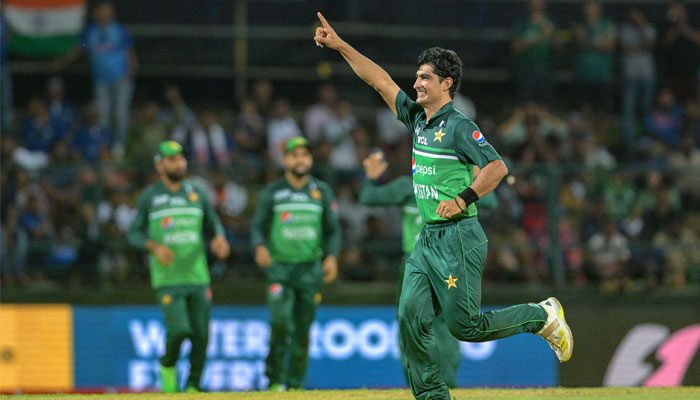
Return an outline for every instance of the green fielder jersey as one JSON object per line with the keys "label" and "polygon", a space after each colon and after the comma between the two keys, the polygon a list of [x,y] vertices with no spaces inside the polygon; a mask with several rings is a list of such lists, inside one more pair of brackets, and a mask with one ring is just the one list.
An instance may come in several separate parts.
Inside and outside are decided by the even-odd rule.
{"label": "green fielder jersey", "polygon": [[[413,135],[413,155],[412,159],[413,189],[421,217],[428,224],[448,220],[437,215],[436,210],[440,201],[453,199],[473,182],[474,165],[483,167],[490,162],[501,158],[494,148],[488,143],[476,124],[453,107],[452,101],[448,103],[433,115],[430,121],[426,121],[426,115],[422,107],[410,99],[401,89],[396,98],[397,119],[406,125]],[[451,219],[466,216],[472,217],[477,214],[476,204],[471,204],[462,213],[455,215]]]}
{"label": "green fielder jersey", "polygon": [[137,200],[137,213],[129,229],[128,238],[130,244],[135,247],[145,249],[146,241],[149,239],[169,247],[175,255],[173,262],[167,266],[160,264],[154,254],[149,254],[151,283],[154,288],[178,285],[209,284],[210,280],[206,255],[206,250],[203,233],[214,235],[224,235],[224,229],[217,215],[204,192],[190,181],[184,180],[178,192],[172,192],[161,182],[154,183],[146,188]]}
{"label": "green fielder jersey", "polygon": [[[425,223],[419,213],[414,194],[412,182],[412,178],[408,176],[402,176],[378,187],[376,180],[366,179],[364,183],[359,196],[359,200],[361,204],[369,206],[400,206],[402,217],[402,238],[403,250],[407,255],[411,252]],[[490,192],[476,202],[478,208],[492,209],[497,207],[498,201],[495,192]]]}
{"label": "green fielder jersey", "polygon": [[402,237],[403,251],[407,254],[411,252],[417,240],[421,230],[425,224],[419,213],[413,191],[412,178],[408,176],[401,176],[381,186],[377,186],[375,180],[367,179],[364,183],[359,198],[361,204],[369,206],[400,206],[402,218]]}
{"label": "green fielder jersey", "polygon": [[253,246],[266,245],[274,261],[289,264],[312,262],[329,255],[338,256],[341,238],[340,227],[337,214],[338,206],[330,186],[320,180],[310,177],[306,185],[299,189],[293,188],[284,176],[268,185],[260,192],[251,228],[251,242]]}

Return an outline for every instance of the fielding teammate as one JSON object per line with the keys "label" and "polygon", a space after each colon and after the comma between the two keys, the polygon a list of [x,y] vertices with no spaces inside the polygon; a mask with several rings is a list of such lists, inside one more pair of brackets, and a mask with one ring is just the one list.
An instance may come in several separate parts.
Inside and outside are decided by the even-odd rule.
{"label": "fielding teammate", "polygon": [[160,143],[155,159],[155,166],[160,176],[160,181],[147,187],[137,201],[137,214],[129,230],[128,237],[130,245],[149,251],[151,282],[163,311],[166,328],[166,340],[165,355],[160,359],[162,392],[171,393],[178,391],[177,371],[175,366],[183,340],[187,338],[191,340],[190,371],[184,392],[198,392],[206,357],[211,299],[210,279],[202,231],[213,236],[210,245],[212,251],[220,260],[228,257],[230,248],[224,236],[224,230],[218,217],[203,191],[185,179],[188,164],[182,153],[182,146],[173,140]]}
{"label": "fielding teammate", "polygon": [[[401,176],[381,186],[377,186],[376,181],[388,168],[382,152],[375,152],[364,160],[363,164],[367,178],[364,183],[359,198],[360,203],[369,206],[400,206],[402,215],[403,256],[398,269],[397,302],[400,296],[406,261],[417,241],[421,230],[425,224],[420,216],[413,191],[412,178],[408,176]],[[433,329],[438,346],[440,367],[446,385],[450,388],[458,387],[456,377],[461,358],[459,342],[450,332],[445,322],[444,314],[439,314],[433,322]],[[494,209],[498,202],[495,192],[491,192],[477,201],[478,208]],[[416,168],[414,163],[413,174],[427,172],[420,168]],[[405,375],[405,355],[401,353]]]}
{"label": "fielding teammate", "polygon": [[[416,80],[413,87],[418,92],[415,103],[400,89],[386,72],[341,39],[319,12],[322,27],[317,28],[314,38],[316,45],[338,50],[355,73],[379,93],[400,121],[408,127],[413,136],[413,160],[425,173],[413,174],[413,188],[420,214],[426,224],[407,262],[399,306],[400,344],[407,360],[409,382],[413,395],[418,399],[449,399],[450,395],[438,363],[439,352],[431,324],[437,315],[443,312],[450,332],[460,340],[475,342],[488,341],[526,332],[539,334],[551,345],[561,362],[567,361],[572,355],[573,339],[559,301],[552,297],[538,304],[523,304],[496,311],[481,313],[481,279],[487,251],[487,239],[476,217],[476,201],[493,190],[507,173],[507,168],[496,151],[484,138],[475,123],[456,110],[451,103],[462,75],[462,62],[453,51],[437,48],[425,49],[418,58]],[[480,173],[474,178],[474,166],[480,167]]]}
{"label": "fielding teammate", "polygon": [[340,249],[340,230],[337,214],[337,205],[330,187],[325,183],[308,175],[313,162],[307,139],[296,137],[286,141],[283,162],[285,170],[283,177],[266,186],[259,195],[251,229],[251,241],[255,249],[255,260],[260,267],[266,269],[268,288],[267,298],[270,310],[270,348],[266,363],[266,373],[270,382],[269,391],[284,391],[288,389],[300,389],[303,383],[308,359],[309,331],[314,318],[316,308],[321,299],[320,288],[322,283],[332,282],[337,276],[337,256]]}

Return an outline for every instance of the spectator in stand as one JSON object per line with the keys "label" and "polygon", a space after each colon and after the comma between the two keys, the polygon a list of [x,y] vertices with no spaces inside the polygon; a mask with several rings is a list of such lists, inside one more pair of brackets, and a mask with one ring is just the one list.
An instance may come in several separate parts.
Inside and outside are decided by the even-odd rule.
{"label": "spectator in stand", "polygon": [[615,172],[609,183],[604,184],[602,191],[605,209],[610,218],[612,218],[613,222],[618,222],[625,218],[629,214],[633,207],[636,196],[636,191],[634,186],[629,178],[629,174],[625,172]]}
{"label": "spectator in stand", "polygon": [[103,128],[110,128],[110,120],[114,112],[116,140],[114,142],[114,150],[117,158],[122,158],[128,130],[130,105],[133,91],[133,77],[137,67],[137,60],[131,36],[121,24],[115,20],[114,6],[108,1],[102,1],[96,5],[93,11],[93,23],[89,24],[83,33],[80,44],[67,54],[57,60],[56,66],[60,67],[75,60],[84,52],[88,53],[92,67],[94,99],[100,111],[100,123]]}
{"label": "spectator in stand", "polygon": [[302,135],[301,131],[297,123],[291,114],[291,110],[287,99],[279,99],[275,101],[273,115],[269,120],[267,126],[267,146],[268,156],[274,163],[277,168],[282,168],[283,148],[286,142],[293,137]]}
{"label": "spectator in stand", "polygon": [[54,229],[49,219],[48,206],[45,201],[42,201],[41,192],[28,197],[26,207],[20,211],[18,221],[18,227],[22,235],[26,235],[28,245],[27,250],[27,255],[21,258],[32,261],[35,266],[43,266],[48,260],[48,256]]}
{"label": "spectator in stand", "polygon": [[515,74],[517,85],[518,97],[521,102],[530,101],[535,101],[545,104],[549,104],[552,98],[553,80],[552,55],[554,40],[555,26],[545,13],[546,7],[545,0],[530,0],[528,4],[528,18],[520,18],[514,23],[512,50],[515,57]]}
{"label": "spectator in stand", "polygon": [[[680,215],[674,214],[666,223],[664,229],[655,234],[652,241],[654,247],[663,254],[662,280],[665,285],[673,287],[681,287],[686,285],[689,277],[694,281],[697,282],[697,274],[700,267],[700,239],[696,233],[684,223],[683,219]],[[696,275],[691,277],[691,273]]]}
{"label": "spectator in stand", "polygon": [[163,113],[165,119],[170,127],[174,128],[178,126],[183,126],[187,127],[196,123],[196,118],[193,112],[187,105],[182,96],[180,89],[174,85],[167,85],[164,90],[164,98],[166,103],[166,107]]}
{"label": "spectator in stand", "polygon": [[616,28],[611,20],[602,16],[601,5],[595,1],[586,1],[583,5],[584,23],[574,28],[579,47],[579,51],[574,65],[575,80],[578,86],[577,94],[581,99],[585,108],[605,112],[609,112],[612,107],[611,101],[612,97],[611,89],[614,77],[614,70],[613,59],[616,37]]}
{"label": "spectator in stand", "polygon": [[[637,189],[637,197],[633,207],[639,210],[639,214],[644,215],[651,215],[655,209],[663,204],[667,204],[673,214],[680,211],[682,206],[680,191],[675,187],[666,185],[664,181],[670,181],[668,177],[664,178],[661,172],[657,170],[651,170],[646,174],[645,185]],[[644,234],[649,238],[653,237],[654,231],[646,228]]]}
{"label": "spectator in stand", "polygon": [[59,131],[61,136],[65,136],[70,135],[75,127],[76,119],[76,113],[75,108],[71,102],[65,99],[64,82],[62,78],[58,77],[52,77],[47,84],[47,91],[48,99],[46,104],[49,111],[51,122]]}
{"label": "spectator in stand", "polygon": [[700,66],[700,31],[690,26],[685,5],[679,1],[670,1],[666,13],[667,25],[662,36],[661,45],[661,60],[663,60],[662,69],[666,82],[682,103],[697,93],[698,73]]}
{"label": "spectator in stand", "polygon": [[336,102],[329,119],[321,128],[322,138],[327,142],[335,145],[346,139],[349,133],[357,124],[357,119],[349,102],[345,101]]}
{"label": "spectator in stand", "polygon": [[54,143],[62,139],[60,129],[52,123],[48,110],[44,102],[36,98],[31,100],[28,105],[28,116],[23,125],[20,135],[20,147],[14,152],[13,157],[18,164],[24,168],[31,169],[37,169],[42,168],[47,165],[49,152]]}
{"label": "spectator in stand", "polygon": [[[554,143],[559,143],[567,138],[569,131],[566,121],[563,120],[550,113],[547,107],[531,101],[515,108],[511,117],[499,126],[498,130],[500,134],[500,138],[506,149],[507,154],[519,157],[523,156],[522,150],[526,147],[532,148],[533,143],[547,145],[547,142]],[[555,150],[554,154],[546,155],[546,158],[551,158],[556,159],[557,155]]]}
{"label": "spectator in stand", "polygon": [[622,234],[618,232],[613,221],[608,219],[603,222],[603,227],[601,231],[593,235],[589,241],[589,247],[592,264],[595,276],[601,281],[601,289],[607,292],[614,292],[621,288],[624,283],[625,271],[626,266],[631,254],[627,239]]}
{"label": "spectator in stand", "polygon": [[680,142],[680,137],[684,119],[682,106],[677,102],[674,94],[667,88],[662,88],[659,92],[656,106],[646,121],[646,130],[655,140],[662,144],[667,149],[673,150],[678,149]]}
{"label": "spectator in stand", "polygon": [[305,132],[311,142],[315,143],[322,140],[322,130],[326,124],[330,123],[335,117],[336,106],[338,101],[337,96],[337,92],[334,86],[329,83],[323,83],[318,90],[318,101],[307,109],[304,116],[304,126]]}
{"label": "spectator in stand", "polygon": [[150,165],[153,161],[153,154],[155,154],[159,144],[168,139],[168,129],[166,123],[159,117],[160,107],[156,101],[148,101],[138,113],[134,124],[132,124],[132,128],[127,145],[127,158],[143,165]]}
{"label": "spectator in stand", "polygon": [[95,164],[104,159],[108,160],[112,158],[111,151],[114,142],[114,138],[111,132],[101,124],[100,107],[91,104],[87,109],[85,115],[85,123],[76,133],[73,140],[73,146],[78,158],[85,161],[90,164]]}
{"label": "spectator in stand", "polygon": [[236,147],[244,153],[246,159],[250,161],[261,161],[259,156],[264,150],[266,129],[264,120],[257,110],[256,103],[249,99],[244,99],[241,103],[240,111],[236,116],[234,122],[234,138]]}
{"label": "spectator in stand", "polygon": [[179,143],[182,143],[187,150],[188,158],[192,167],[212,167],[225,168],[230,165],[233,148],[233,142],[218,122],[216,114],[211,111],[203,111],[200,116],[200,123],[195,124],[188,127],[181,125],[173,131],[172,138]]}
{"label": "spectator in stand", "polygon": [[641,121],[645,121],[651,113],[653,104],[656,74],[653,50],[656,39],[656,30],[651,24],[647,22],[646,18],[639,8],[635,6],[629,6],[627,10],[627,19],[620,27],[620,41],[623,52],[622,63],[622,81],[623,86],[622,101],[622,124],[623,144],[628,153],[634,149],[633,140],[638,120],[635,115],[638,106],[641,111]]}
{"label": "spectator in stand", "polygon": [[684,136],[681,140],[680,150],[672,153],[669,159],[669,163],[673,174],[676,177],[677,187],[681,192],[685,204],[700,204],[700,150],[695,143],[691,136]]}
{"label": "spectator in stand", "polygon": [[257,110],[262,116],[266,120],[272,117],[275,112],[277,101],[273,102],[274,89],[270,81],[263,79],[254,83],[251,94],[251,99],[255,102]]}

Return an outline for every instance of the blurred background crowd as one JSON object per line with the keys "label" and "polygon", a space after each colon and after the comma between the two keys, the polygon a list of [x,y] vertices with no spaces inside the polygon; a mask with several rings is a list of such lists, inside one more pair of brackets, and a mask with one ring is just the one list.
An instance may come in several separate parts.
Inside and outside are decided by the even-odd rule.
{"label": "blurred background crowd", "polygon": [[[387,69],[410,96],[415,59],[423,48],[435,45],[455,49],[465,63],[464,80],[454,105],[475,121],[508,164],[511,174],[497,189],[499,207],[478,213],[491,242],[484,275],[487,282],[595,288],[607,293],[699,287],[700,274],[700,2],[661,1],[496,1],[436,2],[430,14],[394,1],[395,13],[383,15],[371,1],[337,2],[205,1],[194,10],[160,10],[153,4],[136,13],[134,1],[81,2],[87,21],[63,51],[36,58],[17,10],[18,1],[4,1],[2,23],[1,247],[2,285],[9,287],[85,282],[101,286],[148,281],[144,256],[128,248],[125,237],[140,190],[156,179],[152,161],[157,143],[172,138],[185,146],[192,178],[207,188],[234,248],[229,261],[212,265],[213,280],[263,279],[254,263],[247,233],[259,188],[279,176],[283,142],[300,134],[313,142],[314,174],[335,188],[343,230],[343,249],[339,263],[341,281],[392,281],[401,255],[399,210],[361,207],[356,200],[364,177],[361,160],[375,150],[382,149],[392,166],[382,182],[410,172],[411,140],[406,130],[372,91],[337,63],[332,52],[317,52],[311,41],[314,11],[320,8],[347,40]],[[242,23],[276,26],[277,35],[251,25],[249,38],[234,29]],[[180,24],[186,33],[164,33],[169,44],[155,30],[168,28]],[[291,17],[300,14],[297,29],[283,30]],[[206,39],[186,39],[188,23],[192,34]],[[218,55],[228,61],[211,61]]]}

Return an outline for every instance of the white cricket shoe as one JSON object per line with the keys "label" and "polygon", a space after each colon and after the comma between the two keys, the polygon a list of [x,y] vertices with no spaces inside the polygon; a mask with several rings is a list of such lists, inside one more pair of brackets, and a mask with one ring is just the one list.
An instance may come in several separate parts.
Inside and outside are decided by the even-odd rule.
{"label": "white cricket shoe", "polygon": [[554,296],[549,298],[537,304],[544,308],[548,315],[547,320],[543,328],[536,334],[541,336],[548,342],[550,346],[555,352],[558,358],[561,363],[568,361],[571,357],[573,352],[574,343],[572,331],[566,322],[563,308],[559,301]]}

